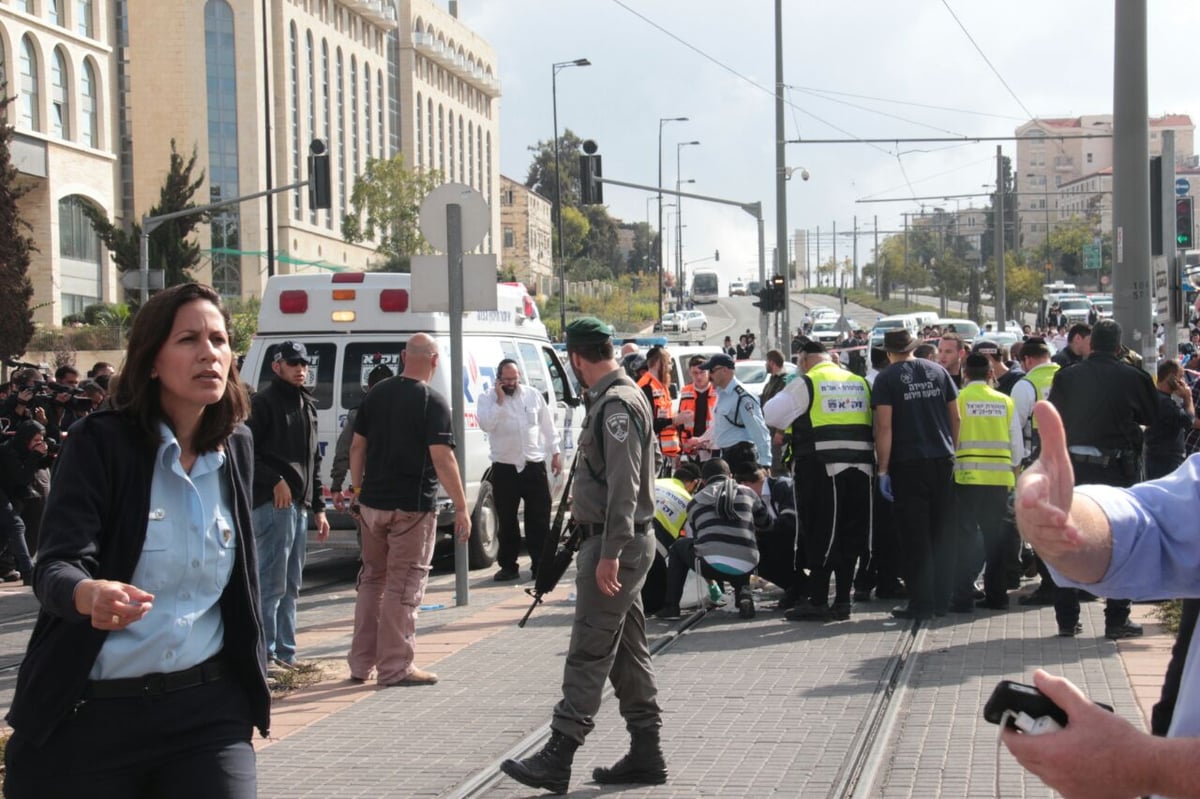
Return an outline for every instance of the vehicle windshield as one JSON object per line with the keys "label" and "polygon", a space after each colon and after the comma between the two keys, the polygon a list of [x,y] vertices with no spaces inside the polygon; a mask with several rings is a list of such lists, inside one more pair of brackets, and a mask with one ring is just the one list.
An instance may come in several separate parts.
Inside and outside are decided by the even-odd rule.
{"label": "vehicle windshield", "polygon": [[1073,310],[1081,310],[1086,311],[1090,309],[1091,303],[1085,299],[1064,299],[1060,301],[1060,309],[1064,311]]}
{"label": "vehicle windshield", "polygon": [[836,320],[828,319],[822,319],[815,322],[812,327],[812,331],[823,331],[835,329]]}
{"label": "vehicle windshield", "polygon": [[884,331],[898,329],[905,327],[905,322],[902,320],[880,320],[875,325],[874,330]]}
{"label": "vehicle windshield", "polygon": [[767,376],[764,362],[760,361],[744,361],[738,362],[735,366],[735,375],[739,382],[752,384],[765,382]]}

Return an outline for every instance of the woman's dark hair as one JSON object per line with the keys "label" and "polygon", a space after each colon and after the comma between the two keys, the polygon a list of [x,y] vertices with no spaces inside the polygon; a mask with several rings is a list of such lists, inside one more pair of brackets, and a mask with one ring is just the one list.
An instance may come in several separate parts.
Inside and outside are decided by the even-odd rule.
{"label": "woman's dark hair", "polygon": [[[220,311],[228,330],[230,326],[230,316],[219,295],[210,287],[199,284],[181,284],[159,292],[140,308],[134,320],[123,365],[117,376],[111,399],[114,408],[133,417],[149,443],[160,444],[158,422],[170,423],[163,414],[160,398],[160,380],[151,377],[155,360],[169,336],[180,308],[194,301],[202,300],[210,303]],[[214,451],[249,414],[249,401],[246,391],[231,360],[225,392],[219,401],[205,408],[191,444],[197,453]]]}

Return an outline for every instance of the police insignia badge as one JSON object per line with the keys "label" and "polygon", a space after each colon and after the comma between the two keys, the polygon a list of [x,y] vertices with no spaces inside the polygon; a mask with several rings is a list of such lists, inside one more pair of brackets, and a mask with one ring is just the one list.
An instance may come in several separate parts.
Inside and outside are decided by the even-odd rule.
{"label": "police insignia badge", "polygon": [[630,425],[630,419],[628,413],[618,413],[609,416],[605,423],[608,434],[617,441],[622,443],[628,438]]}

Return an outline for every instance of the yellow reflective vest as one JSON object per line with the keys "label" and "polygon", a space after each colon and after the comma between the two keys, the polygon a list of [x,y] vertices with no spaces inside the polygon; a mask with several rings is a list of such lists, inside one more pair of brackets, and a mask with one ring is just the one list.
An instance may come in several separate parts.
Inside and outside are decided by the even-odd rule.
{"label": "yellow reflective vest", "polygon": [[655,507],[654,518],[671,537],[677,539],[687,519],[687,508],[692,496],[680,481],[674,478],[660,478],[655,480],[655,495],[654,499]]}
{"label": "yellow reflective vest", "polygon": [[957,401],[960,418],[959,439],[956,453],[955,482],[962,485],[999,486],[1013,487],[1015,483],[1012,461],[1012,448],[1010,434],[1014,411],[1014,404],[1011,398],[992,388],[982,381],[968,383],[960,392]]}
{"label": "yellow reflective vest", "polygon": [[811,369],[803,376],[812,391],[809,411],[793,421],[791,432],[793,457],[811,457],[824,464],[874,464],[874,450],[869,387],[865,379],[832,362],[822,362]]}
{"label": "yellow reflective vest", "polygon": [[[1047,400],[1049,395],[1054,376],[1061,367],[1058,363],[1048,362],[1035,367],[1023,377],[1034,386],[1037,401]],[[1036,417],[1031,417],[1032,429],[1037,430]]]}

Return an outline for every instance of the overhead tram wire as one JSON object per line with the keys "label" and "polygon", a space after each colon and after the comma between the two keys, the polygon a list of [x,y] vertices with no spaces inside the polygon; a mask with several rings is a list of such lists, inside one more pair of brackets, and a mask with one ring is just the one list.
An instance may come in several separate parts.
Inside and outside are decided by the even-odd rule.
{"label": "overhead tram wire", "polygon": [[951,7],[948,0],[942,0],[944,6],[967,38],[993,73],[1012,97],[1026,114],[1028,119],[1034,119],[1038,118],[1027,107],[992,63]]}
{"label": "overhead tram wire", "polygon": [[[883,111],[876,110],[863,105],[844,100],[828,97],[820,97],[826,101],[836,103],[870,113],[875,114],[906,123],[953,135],[965,135],[952,130],[921,122],[903,117]],[[786,88],[800,91],[804,91],[795,87],[785,84]]]}
{"label": "overhead tram wire", "polygon": [[[670,38],[741,80],[774,98],[775,90],[765,87],[722,61],[702,50],[633,8],[623,0],[612,0],[612,2]],[[803,113],[815,120],[847,136],[854,136],[850,132],[808,110],[790,101],[785,100],[786,104]],[[872,145],[881,152],[888,155],[895,155],[878,146]]]}
{"label": "overhead tram wire", "polygon": [[1028,121],[1026,118],[1009,115],[991,113],[923,103],[885,98],[840,91],[795,85],[789,85],[790,88],[819,97],[826,95],[837,95],[927,109],[936,110],[1022,122]]}

